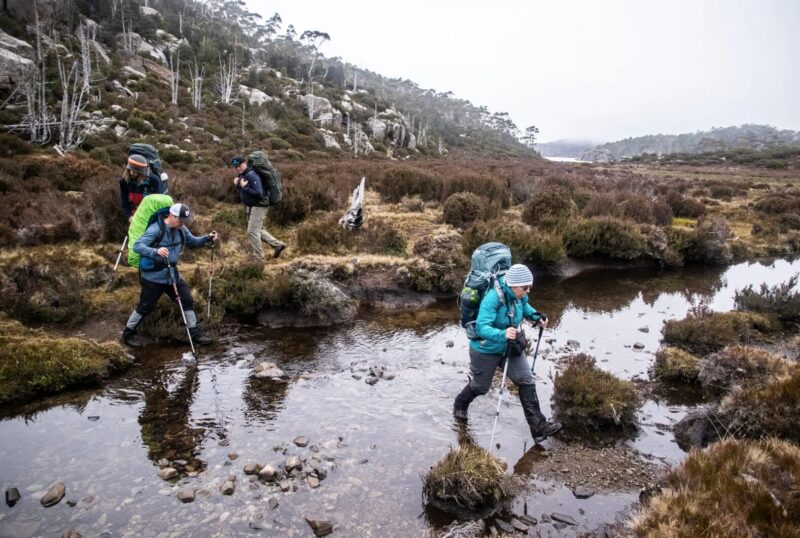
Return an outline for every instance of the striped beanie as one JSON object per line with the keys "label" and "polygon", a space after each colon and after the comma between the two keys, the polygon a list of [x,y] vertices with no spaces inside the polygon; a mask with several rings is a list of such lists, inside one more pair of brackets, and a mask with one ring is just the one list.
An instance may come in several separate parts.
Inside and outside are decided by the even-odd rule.
{"label": "striped beanie", "polygon": [[136,154],[132,154],[134,155],[130,155],[127,164],[127,169],[137,172],[144,173],[148,166],[147,160],[143,156]]}
{"label": "striped beanie", "polygon": [[530,270],[525,265],[519,264],[513,264],[508,270],[505,275],[505,282],[509,287],[524,286],[530,286],[533,282],[533,276]]}

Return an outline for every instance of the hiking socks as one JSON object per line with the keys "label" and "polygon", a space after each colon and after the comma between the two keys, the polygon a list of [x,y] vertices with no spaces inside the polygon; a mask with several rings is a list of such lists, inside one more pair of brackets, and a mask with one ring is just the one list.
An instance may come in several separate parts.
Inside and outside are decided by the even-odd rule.
{"label": "hiking socks", "polygon": [[135,330],[143,319],[143,316],[141,315],[134,309],[129,318],[126,324],[126,328],[135,331]]}
{"label": "hiking socks", "polygon": [[186,310],[185,313],[186,320],[188,328],[191,329],[195,328],[197,325],[197,318],[196,314],[194,310]]}

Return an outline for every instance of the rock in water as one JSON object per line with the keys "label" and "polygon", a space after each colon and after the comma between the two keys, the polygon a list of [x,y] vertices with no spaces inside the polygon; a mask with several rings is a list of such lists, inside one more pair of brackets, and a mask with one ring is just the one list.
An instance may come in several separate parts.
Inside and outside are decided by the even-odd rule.
{"label": "rock in water", "polygon": [[274,509],[278,507],[279,503],[278,499],[275,497],[271,497],[268,501],[268,505],[270,509]]}
{"label": "rock in water", "polygon": [[511,518],[510,523],[513,528],[518,531],[526,534],[529,530],[529,526],[516,518]]}
{"label": "rock in water", "polygon": [[274,466],[267,464],[260,470],[259,475],[260,478],[267,481],[273,481],[277,478],[278,474],[277,470]]}
{"label": "rock in water", "polygon": [[306,517],[305,520],[309,525],[312,529],[316,536],[321,537],[325,536],[332,533],[333,529],[332,525],[330,521],[322,520],[316,520]]}
{"label": "rock in water", "polygon": [[297,467],[298,469],[302,468],[302,462],[298,456],[291,456],[286,460],[284,465],[287,472],[289,472]]}
{"label": "rock in water", "polygon": [[293,443],[299,447],[305,447],[307,446],[309,442],[309,438],[306,436],[299,436],[294,439]]}
{"label": "rock in water", "polygon": [[77,529],[73,527],[67,531],[62,535],[62,538],[83,538],[83,536]]}
{"label": "rock in water", "polygon": [[578,525],[578,522],[570,516],[555,512],[551,514],[552,519],[559,522],[569,525]]}
{"label": "rock in water", "polygon": [[307,479],[308,485],[312,488],[316,488],[320,486],[320,482],[319,478],[314,475],[310,474],[307,477]]}
{"label": "rock in water", "polygon": [[18,502],[21,497],[19,492],[17,488],[13,487],[7,489],[5,493],[5,498],[7,506],[12,507]]}
{"label": "rock in water", "polygon": [[158,477],[164,480],[169,480],[177,477],[178,475],[177,470],[171,467],[166,467],[158,471]]}
{"label": "rock in water", "polygon": [[62,500],[65,494],[65,484],[59,481],[53,484],[41,500],[41,504],[46,507],[52,506],[56,504]]}
{"label": "rock in water", "polygon": [[261,470],[262,466],[256,463],[250,463],[245,465],[243,469],[245,474],[250,475],[258,474]]}
{"label": "rock in water", "polygon": [[185,487],[178,491],[177,497],[181,502],[186,503],[193,502],[195,499],[195,492],[194,488],[190,487]]}
{"label": "rock in water", "polygon": [[446,343],[446,347],[450,348],[454,347],[454,341],[452,340],[447,340]]}
{"label": "rock in water", "polygon": [[645,348],[645,345],[639,342],[636,342],[633,346],[634,349],[640,350]]}
{"label": "rock in water", "polygon": [[574,496],[579,499],[587,499],[591,497],[595,494],[595,491],[590,489],[583,486],[577,486],[573,491]]}
{"label": "rock in water", "polygon": [[220,490],[223,495],[233,495],[233,494],[235,490],[235,485],[233,481],[228,480],[221,485]]}
{"label": "rock in water", "polygon": [[500,519],[496,519],[495,524],[496,528],[502,533],[509,534],[513,534],[516,532],[514,527],[510,524]]}
{"label": "rock in water", "polygon": [[379,380],[379,378],[374,376],[368,376],[365,380],[366,383],[370,385],[372,385],[376,384]]}

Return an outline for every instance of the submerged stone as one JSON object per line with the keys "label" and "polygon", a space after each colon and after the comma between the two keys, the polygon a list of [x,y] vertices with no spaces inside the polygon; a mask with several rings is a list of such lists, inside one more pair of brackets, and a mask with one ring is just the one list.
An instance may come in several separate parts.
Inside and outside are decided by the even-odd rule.
{"label": "submerged stone", "polygon": [[583,486],[577,486],[573,491],[574,496],[579,499],[587,499],[591,497],[595,494],[595,491],[590,489]]}
{"label": "submerged stone", "polygon": [[527,533],[529,529],[529,525],[522,522],[516,518],[511,518],[509,522],[514,529],[523,533]]}
{"label": "submerged stone", "polygon": [[306,436],[298,436],[293,441],[296,446],[303,448],[301,447],[306,447],[309,443],[309,438]]}
{"label": "submerged stone", "polygon": [[163,480],[170,480],[178,476],[178,471],[171,467],[166,467],[158,471],[158,477]]}
{"label": "submerged stone", "polygon": [[516,532],[514,527],[509,523],[500,519],[495,519],[495,526],[500,532],[508,534],[513,534]]}
{"label": "submerged stone", "polygon": [[65,494],[65,483],[58,481],[51,486],[45,495],[41,498],[41,504],[46,507],[49,507],[59,503],[63,498]]}
{"label": "submerged stone", "polygon": [[245,474],[249,475],[253,475],[257,474],[261,471],[262,467],[260,464],[254,463],[249,463],[244,466],[243,470]]}
{"label": "submerged stone", "polygon": [[233,481],[229,480],[222,484],[220,488],[220,492],[224,495],[233,495],[233,494],[235,490],[235,484]]}
{"label": "submerged stone", "polygon": [[18,489],[15,487],[11,487],[6,490],[5,494],[5,498],[6,504],[10,507],[12,507],[20,500],[21,496]]}
{"label": "submerged stone", "polygon": [[569,525],[578,525],[578,522],[570,516],[555,512],[551,514],[553,520]]}
{"label": "submerged stone", "polygon": [[193,502],[195,499],[195,492],[194,488],[190,487],[185,487],[178,491],[177,497],[181,502],[186,503]]}
{"label": "submerged stone", "polygon": [[328,535],[332,533],[333,529],[332,522],[325,520],[317,520],[306,517],[305,520],[309,525],[312,529],[316,536],[320,537]]}

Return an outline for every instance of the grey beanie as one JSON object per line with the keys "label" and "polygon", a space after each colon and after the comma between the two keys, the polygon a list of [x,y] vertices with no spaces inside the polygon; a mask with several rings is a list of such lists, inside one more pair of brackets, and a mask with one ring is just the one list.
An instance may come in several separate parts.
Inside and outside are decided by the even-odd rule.
{"label": "grey beanie", "polygon": [[505,275],[505,282],[509,287],[524,286],[530,286],[533,282],[533,276],[530,270],[525,265],[519,264],[513,264],[508,270]]}

